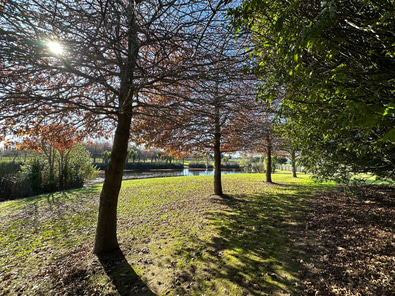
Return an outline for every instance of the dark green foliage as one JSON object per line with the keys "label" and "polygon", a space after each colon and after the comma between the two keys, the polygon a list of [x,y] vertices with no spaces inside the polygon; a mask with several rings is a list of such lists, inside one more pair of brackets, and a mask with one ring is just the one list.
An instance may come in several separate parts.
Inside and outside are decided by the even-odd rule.
{"label": "dark green foliage", "polygon": [[288,158],[279,157],[275,156],[276,162],[279,164],[286,164],[288,160],[286,159]]}
{"label": "dark green foliage", "polygon": [[23,163],[5,162],[1,162],[0,165],[0,177],[4,177],[8,175],[12,175],[17,173],[20,169],[20,167]]}
{"label": "dark green foliage", "polygon": [[25,182],[20,182],[17,177],[20,172],[21,167],[22,163],[16,163],[12,162],[8,163],[2,162],[4,163],[0,163],[0,201],[2,200],[13,199],[17,197],[23,197],[29,195],[26,193],[28,185],[26,186]]}
{"label": "dark green foliage", "polygon": [[221,168],[224,170],[240,169],[240,167],[239,163],[229,163],[229,162],[225,164],[221,164]]}
{"label": "dark green foliage", "polygon": [[215,167],[211,164],[210,164],[195,162],[193,163],[189,163],[188,166],[189,169],[212,169]]}
{"label": "dark green foliage", "polygon": [[137,158],[137,151],[133,150],[134,149],[129,149],[127,153],[127,162],[129,162],[129,160],[132,160],[133,164]]}
{"label": "dark green foliage", "polygon": [[37,194],[41,193],[43,189],[43,177],[44,163],[39,159],[41,158],[36,157],[30,161],[30,169],[28,169],[28,180],[31,186],[33,192]]}
{"label": "dark green foliage", "polygon": [[301,154],[299,161],[300,165],[320,178],[348,182],[351,176],[360,173],[369,173],[391,179],[395,179],[395,52],[394,47],[395,7],[391,1],[284,1],[248,0],[233,11],[235,27],[241,32],[252,33],[254,54],[260,64],[254,70],[263,77],[260,99],[273,103],[282,118],[286,118],[289,123],[285,128],[295,147]]}
{"label": "dark green foliage", "polygon": [[183,169],[184,167],[182,163],[173,163],[157,162],[153,163],[153,162],[137,162],[133,163],[126,163],[125,165],[125,169],[132,170],[141,170],[160,169]]}
{"label": "dark green foliage", "polygon": [[0,201],[11,199],[14,199],[20,197],[24,197],[29,195],[27,188],[29,187],[25,185],[25,184],[19,181],[16,175],[9,175],[0,179]]}
{"label": "dark green foliage", "polygon": [[64,167],[62,175],[64,179],[62,190],[63,189],[79,188],[83,186],[85,180],[89,180],[95,177],[97,173],[97,169],[91,165],[90,153],[86,148],[84,144],[77,146],[75,150],[71,150],[66,163]]}
{"label": "dark green foliage", "polygon": [[104,151],[102,154],[103,162],[106,164],[108,164],[109,161],[111,156],[111,152],[109,151]]}

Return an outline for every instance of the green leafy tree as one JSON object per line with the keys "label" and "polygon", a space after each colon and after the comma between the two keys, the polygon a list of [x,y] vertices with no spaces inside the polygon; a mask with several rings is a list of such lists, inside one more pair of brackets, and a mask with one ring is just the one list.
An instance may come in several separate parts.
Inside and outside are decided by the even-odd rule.
{"label": "green leafy tree", "polygon": [[27,173],[28,184],[30,184],[32,191],[34,194],[38,194],[42,193],[43,177],[43,172],[45,168],[44,162],[38,157],[35,157],[28,162],[24,169],[28,172]]}
{"label": "green leafy tree", "polygon": [[134,149],[129,149],[128,151],[127,158],[128,162],[131,158],[132,160],[133,164],[134,163],[137,157],[137,151],[133,150]]}
{"label": "green leafy tree", "polygon": [[67,188],[71,188],[82,187],[85,181],[93,179],[97,176],[97,169],[91,165],[91,156],[89,151],[88,151],[85,143],[80,143],[70,151],[67,161],[65,170],[67,170],[66,186]]}
{"label": "green leafy tree", "polygon": [[103,152],[102,155],[103,162],[106,164],[108,164],[109,161],[111,157],[111,151],[106,150],[106,151]]}
{"label": "green leafy tree", "polygon": [[278,109],[280,116],[289,119],[290,124],[297,131],[292,141],[297,141],[300,152],[299,162],[307,169],[323,179],[336,179],[340,181],[347,181],[351,175],[359,173],[372,173],[382,177],[395,178],[395,71],[395,36],[393,32],[395,20],[395,5],[390,1],[364,1],[360,0],[342,1],[286,1],[246,0],[237,8],[231,11],[235,26],[240,34],[251,34],[253,41],[251,45],[254,57],[259,60],[259,65],[255,70],[261,74],[264,82],[261,88],[261,100],[275,102],[280,96],[282,99]]}

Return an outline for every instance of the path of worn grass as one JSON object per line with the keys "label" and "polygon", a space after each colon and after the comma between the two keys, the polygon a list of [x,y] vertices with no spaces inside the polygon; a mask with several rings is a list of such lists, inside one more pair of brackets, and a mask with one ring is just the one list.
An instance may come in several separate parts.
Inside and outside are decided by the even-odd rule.
{"label": "path of worn grass", "polygon": [[306,175],[292,180],[290,173],[278,172],[273,177],[275,184],[266,184],[262,174],[223,175],[223,185],[227,198],[221,198],[212,194],[212,177],[208,176],[135,180],[124,182],[119,203],[119,238],[122,252],[99,258],[91,254],[97,213],[99,186],[74,191],[0,203],[0,294],[19,295],[245,295],[297,295],[299,261],[306,255],[297,247],[306,201],[317,189],[330,187],[313,183]]}

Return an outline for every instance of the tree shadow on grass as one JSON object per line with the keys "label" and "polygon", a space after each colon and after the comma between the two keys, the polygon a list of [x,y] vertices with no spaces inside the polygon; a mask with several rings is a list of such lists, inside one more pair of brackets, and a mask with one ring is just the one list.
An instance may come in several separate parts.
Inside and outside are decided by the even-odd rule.
{"label": "tree shadow on grass", "polygon": [[98,193],[98,188],[95,186],[83,187],[85,188],[74,189],[38,195],[25,198],[14,200],[12,204],[13,208],[20,208],[24,211],[28,211],[32,210],[36,211],[39,209],[45,209],[54,210],[59,209],[70,203],[70,201],[84,203],[93,201],[92,196]]}
{"label": "tree shadow on grass", "polygon": [[[183,250],[181,254],[188,260],[196,260],[196,264],[191,261],[191,268],[185,268],[183,277],[195,279],[197,283],[192,287],[198,294],[203,289],[220,292],[219,295],[262,295],[278,293],[282,295],[300,295],[298,273],[302,267],[300,263],[306,255],[301,246],[303,234],[303,216],[305,209],[305,199],[299,194],[291,193],[292,185],[288,195],[288,189],[275,194],[267,194],[263,193],[248,195],[239,194],[235,195],[228,195],[224,198],[216,198],[215,202],[219,204],[223,210],[208,214],[207,218],[215,229],[218,235],[209,239],[195,239],[195,245]],[[178,288],[181,293],[187,294],[189,290]]]}
{"label": "tree shadow on grass", "polygon": [[152,292],[144,282],[143,282],[130,265],[121,250],[118,250],[111,253],[103,254],[97,256],[104,269],[107,275],[111,280],[119,294],[122,296],[136,295],[143,296],[155,296],[156,294]]}

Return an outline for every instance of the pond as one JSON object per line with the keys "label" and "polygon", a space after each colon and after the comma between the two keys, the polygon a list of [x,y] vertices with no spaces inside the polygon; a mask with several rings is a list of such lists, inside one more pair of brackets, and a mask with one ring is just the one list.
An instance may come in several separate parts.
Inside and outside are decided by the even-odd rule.
{"label": "pond", "polygon": [[[196,170],[184,169],[182,170],[161,170],[139,171],[124,171],[123,180],[139,179],[152,178],[164,177],[185,176],[211,175],[214,175],[214,170]],[[90,184],[95,183],[95,184],[104,182],[104,172],[101,171],[96,179],[88,183]],[[222,174],[237,174],[244,173],[244,170],[222,170]]]}

